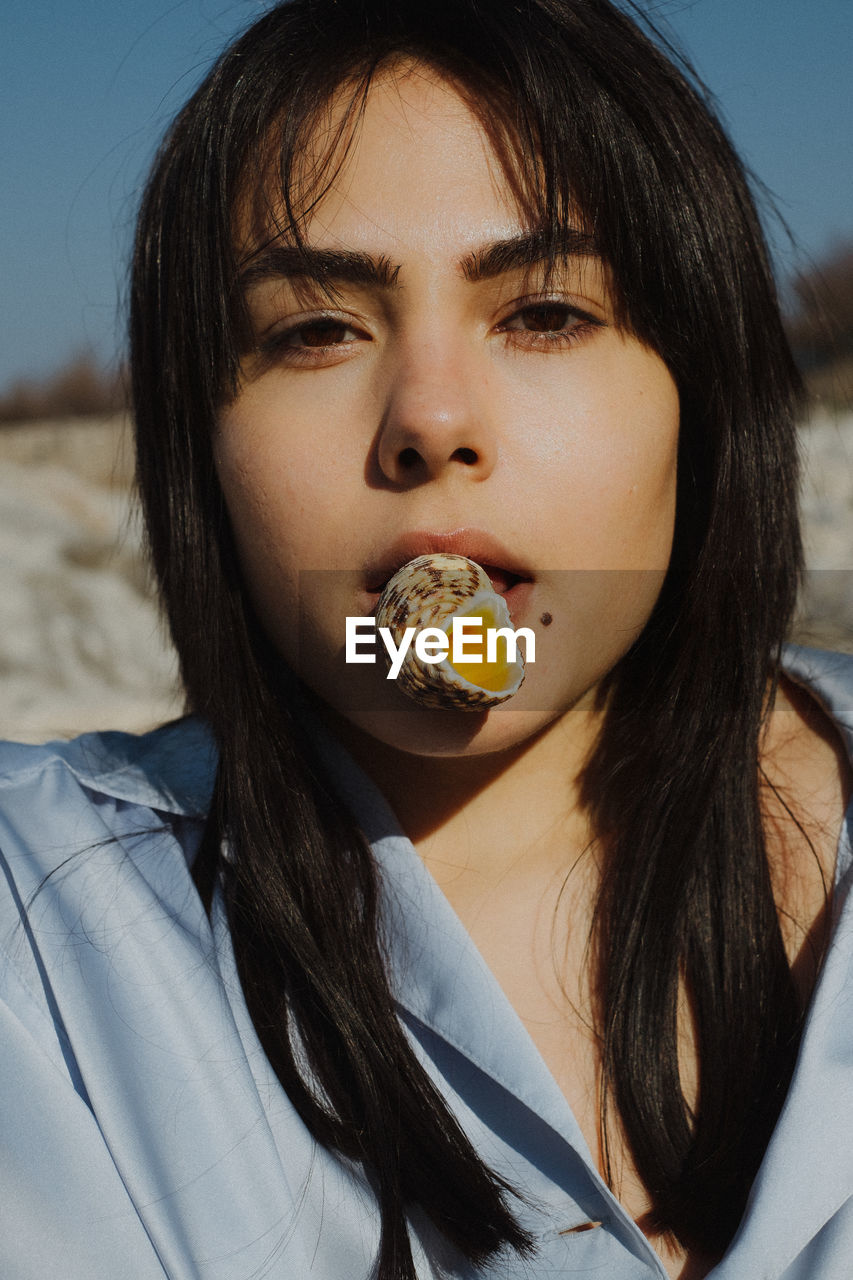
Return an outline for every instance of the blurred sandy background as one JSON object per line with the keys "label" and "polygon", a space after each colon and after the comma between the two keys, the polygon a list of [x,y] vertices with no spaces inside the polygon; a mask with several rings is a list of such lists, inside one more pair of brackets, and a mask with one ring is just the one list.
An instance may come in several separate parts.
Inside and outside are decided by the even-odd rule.
{"label": "blurred sandy background", "polygon": [[[125,415],[4,425],[0,434],[0,736],[35,741],[103,727],[142,731],[182,712],[173,656],[164,638],[140,550],[140,532],[131,496],[132,467],[129,434]],[[803,496],[809,575],[796,638],[853,652],[853,412],[834,414],[817,412],[800,432],[807,466]]]}
{"label": "blurred sandy background", "polygon": [[181,713],[173,656],[164,638],[140,550],[140,532],[131,497],[132,466],[130,440],[124,415],[101,419],[76,419],[3,426],[0,438],[0,736],[31,741],[73,734],[93,728],[145,729]]}

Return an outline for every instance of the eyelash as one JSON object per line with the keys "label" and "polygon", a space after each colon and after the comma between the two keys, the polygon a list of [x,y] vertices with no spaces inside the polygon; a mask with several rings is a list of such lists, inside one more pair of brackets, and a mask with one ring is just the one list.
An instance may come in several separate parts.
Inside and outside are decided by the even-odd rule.
{"label": "eyelash", "polygon": [[[602,327],[604,322],[571,304],[555,299],[538,299],[518,306],[506,319],[496,326],[496,333],[520,335],[512,340],[529,348],[565,349],[580,342],[593,331]],[[303,346],[291,345],[293,338],[300,336],[304,337],[312,332],[316,335],[324,329],[358,333],[356,326],[333,314],[316,316],[281,329],[259,344],[258,351],[263,357],[284,359],[291,364],[315,365],[329,358],[329,354],[354,343],[354,339]],[[525,318],[529,320],[537,313],[562,313],[563,323],[551,329],[538,330],[515,327],[512,322]]]}
{"label": "eyelash", "polygon": [[356,326],[333,314],[316,316],[279,329],[258,344],[257,351],[267,361],[280,360],[291,365],[315,365],[327,360],[331,352],[335,352],[354,341],[323,343],[311,346],[301,346],[291,345],[294,338],[327,329],[358,333]]}
{"label": "eyelash", "polygon": [[[524,345],[532,347],[566,348],[580,342],[595,330],[603,327],[603,322],[587,312],[562,300],[546,298],[528,302],[516,307],[512,314],[496,328],[498,332],[523,334],[525,338]],[[536,313],[563,313],[563,324],[551,329],[511,329],[511,322],[522,317],[530,318]]]}

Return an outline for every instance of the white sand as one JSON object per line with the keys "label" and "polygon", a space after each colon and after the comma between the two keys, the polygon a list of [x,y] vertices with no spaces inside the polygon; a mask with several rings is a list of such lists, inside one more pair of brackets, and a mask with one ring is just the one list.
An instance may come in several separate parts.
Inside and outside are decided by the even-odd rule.
{"label": "white sand", "polygon": [[801,619],[797,638],[853,652],[853,412],[838,416],[824,412],[816,414],[800,433],[805,470],[802,498],[807,575],[801,607]]}
{"label": "white sand", "polygon": [[0,433],[0,735],[31,741],[99,728],[143,730],[181,713],[173,655],[165,641],[141,556],[138,524],[132,518],[128,485],[129,461],[121,452],[123,423],[30,424]]}
{"label": "white sand", "polygon": [[[36,741],[102,727],[140,731],[180,713],[182,704],[175,683],[175,660],[164,640],[140,555],[139,530],[131,515],[129,488],[131,465],[124,422],[120,418],[106,423],[95,421],[30,424],[0,432],[0,736]],[[839,419],[818,415],[801,434],[808,463],[803,502],[810,576],[800,637],[853,648],[853,413]]]}

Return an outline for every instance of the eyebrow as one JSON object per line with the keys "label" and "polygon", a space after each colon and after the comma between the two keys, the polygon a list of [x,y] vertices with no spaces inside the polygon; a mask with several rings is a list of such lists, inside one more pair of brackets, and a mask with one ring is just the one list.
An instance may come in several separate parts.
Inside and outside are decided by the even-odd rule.
{"label": "eyebrow", "polygon": [[337,281],[361,285],[373,285],[388,289],[395,285],[400,266],[394,267],[386,256],[375,258],[365,252],[324,249],[307,246],[272,244],[256,254],[241,271],[239,278],[241,286],[246,289],[259,282],[272,278],[310,279],[324,285]]}
{"label": "eyebrow", "polygon": [[473,282],[495,277],[509,271],[528,268],[570,257],[590,257],[598,254],[593,235],[578,228],[569,228],[555,236],[539,231],[532,231],[492,243],[470,253],[461,260],[460,265],[466,280]]}
{"label": "eyebrow", "polygon": [[[252,257],[240,272],[239,280],[244,291],[262,281],[279,278],[312,280],[327,288],[338,282],[389,289],[397,286],[401,264],[393,265],[385,255],[375,258],[366,252],[317,248],[307,245],[297,246],[277,243],[267,246]],[[578,228],[570,228],[555,237],[540,231],[527,232],[485,245],[466,254],[458,264],[465,279],[472,283],[496,277],[509,271],[528,268],[560,258],[598,256],[593,235]]]}

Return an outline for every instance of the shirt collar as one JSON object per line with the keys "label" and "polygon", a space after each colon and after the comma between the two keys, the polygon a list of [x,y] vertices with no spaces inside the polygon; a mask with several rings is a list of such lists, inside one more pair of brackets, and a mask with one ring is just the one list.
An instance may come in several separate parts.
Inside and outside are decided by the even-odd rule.
{"label": "shirt collar", "polygon": [[45,748],[21,748],[43,758],[46,749],[62,760],[83,786],[89,791],[172,815],[200,818],[206,814],[213,788],[217,758],[216,748],[209,728],[197,717],[185,717],[142,736],[116,732],[89,733],[68,742],[52,742]]}
{"label": "shirt collar", "polygon": [[489,967],[397,820],[384,797],[339,743],[317,724],[311,734],[341,796],[371,844],[381,879],[383,940],[389,966],[392,990],[398,1005],[535,1111],[589,1159],[587,1144],[564,1097]]}

